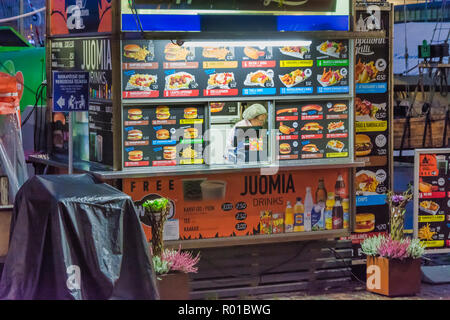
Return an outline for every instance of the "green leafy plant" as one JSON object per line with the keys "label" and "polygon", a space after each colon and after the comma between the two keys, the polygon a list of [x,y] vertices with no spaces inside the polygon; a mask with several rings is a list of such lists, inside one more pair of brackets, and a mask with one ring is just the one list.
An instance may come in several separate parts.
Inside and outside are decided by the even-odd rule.
{"label": "green leafy plant", "polygon": [[368,256],[377,256],[386,258],[391,259],[399,259],[401,260],[409,258],[416,259],[420,258],[424,253],[425,249],[423,244],[417,239],[406,239],[396,240],[389,236],[381,235],[367,238],[361,243],[361,248],[363,253]]}
{"label": "green leafy plant", "polygon": [[378,250],[381,245],[381,243],[384,238],[384,236],[380,235],[376,236],[375,236],[367,238],[361,243],[361,246],[362,252],[368,256],[375,256],[378,254]]}
{"label": "green leafy plant", "polygon": [[142,204],[143,207],[149,211],[154,213],[156,212],[160,212],[165,209],[167,208],[169,201],[167,198],[159,198],[152,200],[148,200]]}
{"label": "green leafy plant", "polygon": [[164,225],[167,219],[169,213],[170,207],[170,203],[168,199],[162,197],[153,200],[149,200],[145,201],[142,205],[145,210],[145,215],[149,218],[152,231],[152,251],[153,255],[157,256],[161,256],[164,249],[163,244],[163,235]]}
{"label": "green leafy plant", "polygon": [[152,257],[155,273],[159,275],[166,274],[170,271],[170,267],[168,261],[162,260],[161,257],[158,256],[154,256]]}
{"label": "green leafy plant", "polygon": [[424,253],[425,251],[425,247],[422,242],[421,243],[419,239],[413,239],[411,242],[409,247],[408,250],[409,255],[414,259],[420,258]]}

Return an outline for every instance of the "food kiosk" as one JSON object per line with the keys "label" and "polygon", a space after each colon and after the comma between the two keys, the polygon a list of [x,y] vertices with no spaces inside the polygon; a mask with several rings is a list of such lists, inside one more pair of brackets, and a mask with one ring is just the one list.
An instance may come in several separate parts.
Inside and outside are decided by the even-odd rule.
{"label": "food kiosk", "polygon": [[[73,121],[74,171],[88,171],[131,195],[140,213],[144,201],[162,196],[171,200],[172,208],[164,232],[165,246],[200,251],[202,256],[198,274],[192,275],[192,298],[201,298],[290,291],[343,285],[350,279],[349,264],[352,255],[351,242],[342,239],[351,235],[355,217],[355,168],[364,166],[364,160],[355,160],[355,122],[354,39],[384,37],[384,31],[353,31],[355,4],[351,1],[326,0],[289,2],[279,1],[158,1],[146,0],[81,3],[77,1],[48,0],[47,72],[50,80],[54,71],[90,71],[89,113],[78,113]],[[47,142],[53,147],[48,157],[33,156],[30,160],[63,170],[67,167],[68,117],[57,110],[57,103],[47,120],[53,126]],[[49,96],[50,105],[59,98]],[[144,231],[150,236],[149,227],[143,224]]]}

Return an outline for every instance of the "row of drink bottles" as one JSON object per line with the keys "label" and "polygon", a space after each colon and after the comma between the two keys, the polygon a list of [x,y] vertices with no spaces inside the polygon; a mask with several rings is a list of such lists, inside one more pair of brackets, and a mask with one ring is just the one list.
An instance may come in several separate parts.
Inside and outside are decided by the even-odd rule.
{"label": "row of drink bottles", "polygon": [[319,179],[319,184],[316,193],[316,204],[314,204],[313,197],[311,191],[311,187],[306,187],[306,194],[303,204],[301,197],[297,197],[294,207],[292,207],[291,202],[287,201],[285,216],[285,232],[317,231],[321,230],[344,229],[349,227],[349,201],[343,179],[341,175],[339,175],[336,183],[334,192],[327,192],[324,183],[324,179]]}

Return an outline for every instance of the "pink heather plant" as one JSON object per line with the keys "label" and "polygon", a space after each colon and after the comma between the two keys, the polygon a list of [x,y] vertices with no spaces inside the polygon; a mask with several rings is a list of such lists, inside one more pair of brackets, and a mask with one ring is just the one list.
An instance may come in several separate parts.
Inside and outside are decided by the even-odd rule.
{"label": "pink heather plant", "polygon": [[378,254],[382,257],[390,259],[398,259],[402,260],[410,256],[408,249],[411,243],[410,239],[394,240],[389,236],[382,241],[378,250]]}
{"label": "pink heather plant", "polygon": [[177,251],[169,249],[164,250],[162,256],[162,260],[168,262],[171,271],[177,271],[185,273],[196,273],[198,269],[195,265],[199,262],[200,258],[200,253],[194,258],[191,252],[181,252],[181,245]]}

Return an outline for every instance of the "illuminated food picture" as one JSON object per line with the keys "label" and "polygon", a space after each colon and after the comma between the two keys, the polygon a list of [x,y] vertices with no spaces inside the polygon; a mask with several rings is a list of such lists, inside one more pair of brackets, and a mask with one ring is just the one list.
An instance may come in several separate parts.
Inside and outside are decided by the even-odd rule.
{"label": "illuminated food picture", "polygon": [[280,109],[276,111],[276,115],[278,115],[286,113],[296,113],[298,112],[298,108],[283,108],[285,109]]}
{"label": "illuminated food picture", "polygon": [[181,153],[182,157],[185,158],[189,159],[193,159],[197,157],[197,152],[193,149],[190,147],[186,147]]}
{"label": "illuminated food picture", "polygon": [[325,41],[317,47],[317,49],[320,53],[331,56],[335,57],[339,57],[343,54],[347,52],[347,48],[344,44],[340,42],[330,41]]}
{"label": "illuminated food picture", "polygon": [[164,52],[166,61],[185,61],[189,55],[192,55],[191,51],[187,48],[178,45],[174,43],[168,43],[165,47]]}
{"label": "illuminated food picture", "polygon": [[306,76],[308,75],[304,71],[300,69],[297,69],[293,71],[283,75],[279,75],[280,81],[287,87],[292,87],[298,84],[299,84],[308,78],[309,78],[310,75]]}
{"label": "illuminated food picture", "polygon": [[281,122],[279,127],[279,131],[282,133],[287,135],[290,134],[295,131],[295,129],[283,124],[283,122]]}
{"label": "illuminated food picture", "polygon": [[161,129],[156,131],[156,138],[159,140],[166,140],[170,139],[170,132],[166,129]]}
{"label": "illuminated food picture", "polygon": [[230,89],[229,84],[235,80],[233,72],[224,72],[222,73],[216,73],[209,75],[208,84],[207,89],[219,88],[226,89]]}
{"label": "illuminated food picture", "polygon": [[421,210],[434,215],[435,214],[436,214],[440,207],[436,202],[429,200],[425,201],[421,201],[419,205]]}
{"label": "illuminated food picture", "polygon": [[323,87],[332,86],[339,83],[345,77],[341,74],[340,70],[333,71],[331,67],[327,72],[326,68],[324,68],[322,75],[317,75],[317,78],[319,82]]}
{"label": "illuminated food picture", "polygon": [[211,102],[210,105],[210,112],[213,113],[221,112],[223,109],[225,105],[225,103],[223,102]]}
{"label": "illuminated food picture", "polygon": [[194,139],[198,137],[198,129],[194,128],[186,128],[188,129],[184,129],[184,138],[187,139]]}
{"label": "illuminated food picture", "polygon": [[266,53],[264,50],[260,50],[253,47],[248,47],[248,46],[244,48],[244,54],[248,57],[255,60],[261,58],[259,57],[263,57]]}
{"label": "illuminated food picture", "polygon": [[142,90],[149,90],[150,86],[155,83],[156,83],[157,79],[157,75],[143,74],[133,74],[128,81],[127,86],[127,87],[132,88],[136,88]]}
{"label": "illuminated food picture", "polygon": [[127,140],[131,140],[133,141],[137,140],[141,140],[143,136],[143,132],[141,130],[133,129],[134,130],[129,130],[127,133]]}
{"label": "illuminated food picture", "polygon": [[327,144],[327,148],[328,148],[335,151],[340,152],[342,151],[344,147],[344,143],[338,140],[330,140]]}
{"label": "illuminated food picture", "polygon": [[343,112],[347,110],[347,105],[345,104],[336,104],[331,108],[329,110],[330,112],[334,112],[338,113]]}
{"label": "illuminated food picture", "polygon": [[128,152],[128,159],[131,161],[141,161],[143,158],[143,151],[138,150],[135,150]]}
{"label": "illuminated food picture", "polygon": [[323,130],[323,126],[316,122],[308,122],[310,123],[306,123],[301,129],[303,131],[316,131]]}
{"label": "illuminated food picture", "polygon": [[418,238],[421,240],[428,241],[432,241],[433,239],[433,237],[437,232],[431,230],[429,223],[427,223],[427,224],[421,227],[418,232]]}
{"label": "illuminated food picture", "polygon": [[374,61],[370,61],[369,63],[362,63],[360,59],[355,67],[355,82],[358,83],[369,83],[375,81],[378,73],[378,69],[374,66]]}
{"label": "illuminated food picture", "polygon": [[421,181],[419,183],[419,191],[424,193],[428,193],[432,192],[432,188],[433,186],[431,184]]}
{"label": "illuminated food picture", "polygon": [[308,112],[308,113],[312,111],[317,112],[322,112],[323,109],[322,106],[318,105],[305,105],[307,106],[303,106],[301,109],[302,112]]}
{"label": "illuminated food picture", "polygon": [[279,150],[280,154],[287,154],[291,153],[291,148],[290,144],[286,143],[283,143],[279,145]]}
{"label": "illuminated food picture", "polygon": [[359,157],[369,155],[372,151],[373,145],[371,141],[370,137],[364,134],[358,134],[356,135],[355,144],[355,155]]}
{"label": "illuminated food picture", "polygon": [[143,116],[142,111],[141,109],[129,109],[128,112],[128,119],[136,121],[142,119]]}
{"label": "illuminated food picture", "polygon": [[184,109],[184,118],[187,119],[193,119],[197,118],[198,114],[197,108],[193,107],[189,107]]}
{"label": "illuminated food picture", "polygon": [[167,106],[158,106],[156,109],[156,118],[159,120],[165,120],[169,119],[171,114],[170,113],[170,108]]}
{"label": "illuminated food picture", "polygon": [[340,131],[345,130],[344,122],[342,121],[339,121],[335,122],[331,122],[329,123],[327,128],[330,133],[337,131]]}
{"label": "illuminated food picture", "polygon": [[377,181],[375,173],[374,173],[370,171],[365,170],[358,172],[356,175],[356,185],[357,191],[364,192],[368,192],[375,193],[379,182]]}
{"label": "illuminated food picture", "polygon": [[280,47],[280,52],[285,55],[287,55],[289,56],[303,59],[305,54],[309,52],[310,51],[310,47],[308,46],[285,46],[281,48]]}
{"label": "illuminated food picture", "polygon": [[273,86],[273,76],[274,74],[272,70],[265,71],[263,70],[258,70],[258,71],[247,74],[246,81],[245,79],[244,85],[249,86],[274,87]]}
{"label": "illuminated food picture", "polygon": [[302,149],[303,152],[317,153],[319,151],[318,147],[314,144],[307,144],[303,146]]}
{"label": "illuminated food picture", "polygon": [[137,61],[146,61],[147,56],[150,55],[150,51],[144,46],[142,47],[136,44],[128,44],[123,47],[124,55],[125,57],[136,60]]}
{"label": "illuminated food picture", "polygon": [[170,90],[189,89],[190,84],[195,81],[195,77],[192,75],[188,73],[184,72],[180,72],[173,74],[166,77],[166,90]]}
{"label": "illuminated food picture", "polygon": [[176,147],[174,146],[164,146],[163,151],[163,158],[166,160],[172,160],[176,159]]}
{"label": "illuminated food picture", "polygon": [[355,106],[356,116],[358,121],[374,121],[379,120],[375,117],[378,111],[386,110],[386,103],[378,104],[374,104],[366,99],[362,100],[358,97],[356,97],[355,100]]}
{"label": "illuminated food picture", "polygon": [[225,60],[227,56],[227,55],[231,53],[230,50],[224,47],[204,47],[202,53],[203,57],[208,58],[220,60]]}

